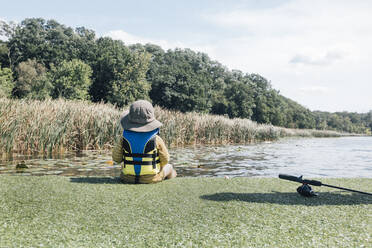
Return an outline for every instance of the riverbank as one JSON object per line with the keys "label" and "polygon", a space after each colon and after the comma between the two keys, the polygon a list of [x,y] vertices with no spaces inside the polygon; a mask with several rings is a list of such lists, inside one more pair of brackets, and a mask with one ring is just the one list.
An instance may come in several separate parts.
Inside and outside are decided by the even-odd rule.
{"label": "riverbank", "polygon": [[[109,149],[113,146],[115,139],[121,132],[119,120],[124,110],[109,104],[60,100],[48,100],[44,101],[28,100],[16,100],[0,98],[0,153],[18,152],[29,153],[61,153],[72,150],[94,150]],[[184,113],[166,110],[156,107],[156,118],[162,122],[161,135],[169,147],[177,147],[186,145],[205,144],[246,144],[258,142],[275,140],[279,138],[296,136],[309,137],[338,137],[344,134],[332,131],[290,129],[257,123],[247,119],[230,119],[225,117],[194,113]]]}
{"label": "riverbank", "polygon": [[[53,176],[35,177],[7,176],[1,175],[0,180],[0,247],[169,247],[352,247],[368,247],[371,242],[372,227],[370,223],[372,211],[372,199],[366,195],[348,193],[325,187],[315,187],[320,196],[313,198],[303,198],[294,191],[299,184],[274,178],[235,178],[231,179],[203,178],[178,178],[155,185],[122,185],[116,178],[80,177],[73,178]],[[366,191],[372,189],[372,179],[353,178],[355,179],[321,179],[325,183]]]}

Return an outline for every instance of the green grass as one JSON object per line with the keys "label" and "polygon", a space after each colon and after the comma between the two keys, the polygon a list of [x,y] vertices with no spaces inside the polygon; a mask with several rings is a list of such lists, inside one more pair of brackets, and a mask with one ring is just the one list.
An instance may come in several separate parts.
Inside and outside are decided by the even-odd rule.
{"label": "green grass", "polygon": [[[372,198],[366,195],[354,194],[324,187],[315,187],[320,196],[313,198],[303,198],[294,191],[299,184],[274,178],[236,178],[232,179],[212,178],[178,178],[155,185],[132,185],[120,184],[116,178],[73,178],[52,176],[36,177],[8,176],[2,175],[0,179],[0,247],[234,247],[370,247],[372,230]],[[367,191],[372,190],[372,179],[321,179],[325,183]]]}

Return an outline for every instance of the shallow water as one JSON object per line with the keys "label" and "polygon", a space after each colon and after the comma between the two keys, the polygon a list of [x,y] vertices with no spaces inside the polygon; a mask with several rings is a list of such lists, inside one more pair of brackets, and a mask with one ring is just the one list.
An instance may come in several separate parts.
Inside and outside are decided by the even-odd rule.
{"label": "shallow water", "polygon": [[185,170],[185,174],[197,176],[228,176],[232,177],[239,176],[262,176],[275,177],[281,173],[296,175],[303,175],[307,177],[372,177],[372,137],[344,137],[340,138],[309,138],[283,139],[276,142],[270,142],[244,146],[234,146],[206,147],[199,149],[181,149],[179,155],[175,154],[177,168],[181,168]]}
{"label": "shallow water", "polygon": [[[367,177],[372,178],[372,137],[344,137],[340,138],[299,138],[283,139],[278,141],[249,145],[205,146],[171,149],[171,162],[177,170],[179,176],[206,177],[236,177],[244,176],[251,177],[255,176],[276,177],[279,173],[283,173],[308,177]],[[45,158],[41,157],[27,157],[15,154],[12,159],[6,159],[0,160],[0,174],[35,175],[87,176],[120,176],[120,165],[114,164],[111,159],[111,153],[107,151],[85,151],[79,154],[66,154],[62,156]],[[17,169],[17,165],[24,164],[29,168]]]}

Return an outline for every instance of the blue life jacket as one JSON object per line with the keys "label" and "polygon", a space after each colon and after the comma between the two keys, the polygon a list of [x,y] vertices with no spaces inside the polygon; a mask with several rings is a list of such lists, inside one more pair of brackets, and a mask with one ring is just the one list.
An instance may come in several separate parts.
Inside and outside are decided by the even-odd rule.
{"label": "blue life jacket", "polygon": [[125,130],[123,132],[124,164],[122,170],[125,175],[133,175],[137,177],[143,175],[153,175],[157,174],[160,170],[160,161],[157,148],[156,150],[156,135],[159,131],[159,128],[149,132],[137,132]]}

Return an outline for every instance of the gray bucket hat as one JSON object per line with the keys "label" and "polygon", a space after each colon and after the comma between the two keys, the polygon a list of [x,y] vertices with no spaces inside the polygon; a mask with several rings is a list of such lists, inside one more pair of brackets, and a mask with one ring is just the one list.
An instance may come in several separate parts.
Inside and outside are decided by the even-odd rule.
{"label": "gray bucket hat", "polygon": [[126,130],[138,132],[147,132],[152,131],[162,126],[162,123],[155,119],[154,109],[151,103],[145,100],[139,100],[132,103],[130,107],[129,112],[125,111],[120,121],[122,127]]}

